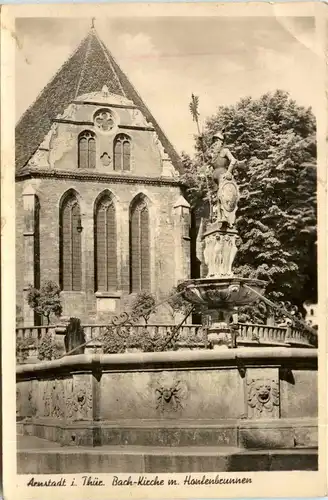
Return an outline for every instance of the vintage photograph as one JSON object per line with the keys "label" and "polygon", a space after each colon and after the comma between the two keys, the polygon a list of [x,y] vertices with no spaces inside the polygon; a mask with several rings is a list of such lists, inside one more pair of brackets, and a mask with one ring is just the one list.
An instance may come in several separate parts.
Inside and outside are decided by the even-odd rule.
{"label": "vintage photograph", "polygon": [[102,16],[95,8],[94,17],[45,16],[15,17],[15,85],[16,379],[17,475],[29,475],[29,486],[44,486],[39,475],[48,475],[50,481],[62,480],[60,475],[83,474],[83,485],[100,486],[102,474],[137,474],[130,484],[145,486],[147,480],[160,481],[161,474],[179,474],[179,486],[229,483],[230,472],[318,471],[318,308],[317,139],[318,59],[315,52],[316,24],[314,16],[188,15]]}

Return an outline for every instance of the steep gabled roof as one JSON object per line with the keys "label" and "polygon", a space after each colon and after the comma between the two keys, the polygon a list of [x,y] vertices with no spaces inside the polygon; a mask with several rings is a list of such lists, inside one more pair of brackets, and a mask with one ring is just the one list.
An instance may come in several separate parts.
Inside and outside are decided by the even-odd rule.
{"label": "steep gabled roof", "polygon": [[51,127],[53,119],[64,111],[71,101],[80,95],[103,90],[102,89],[105,84],[109,91],[131,100],[140,110],[148,121],[152,123],[165,150],[175,167],[179,170],[180,162],[179,156],[147,107],[129,80],[98,36],[93,27],[89,33],[69,59],[63,65],[39,95],[36,100],[25,112],[16,126],[16,174],[24,167],[41,143]]}

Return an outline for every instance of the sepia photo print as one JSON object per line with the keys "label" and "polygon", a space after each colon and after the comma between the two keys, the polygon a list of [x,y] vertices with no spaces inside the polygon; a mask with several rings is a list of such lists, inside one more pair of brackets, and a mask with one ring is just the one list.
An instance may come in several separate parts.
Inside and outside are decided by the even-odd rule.
{"label": "sepia photo print", "polygon": [[[150,9],[141,4],[140,9],[116,6],[82,9],[47,11],[14,15],[15,174],[15,248],[10,249],[15,260],[16,371],[16,453],[17,478],[30,495],[44,492],[47,485],[59,495],[67,488],[108,487],[112,496],[133,494],[139,487],[174,488],[245,486],[244,497],[258,473],[299,473],[300,481],[320,470],[318,354],[322,335],[319,248],[320,193],[326,178],[320,174],[319,104],[322,80],[318,50],[318,22],[315,14],[252,12],[196,10],[190,14],[186,5]],[[215,488],[204,495],[221,496]]]}

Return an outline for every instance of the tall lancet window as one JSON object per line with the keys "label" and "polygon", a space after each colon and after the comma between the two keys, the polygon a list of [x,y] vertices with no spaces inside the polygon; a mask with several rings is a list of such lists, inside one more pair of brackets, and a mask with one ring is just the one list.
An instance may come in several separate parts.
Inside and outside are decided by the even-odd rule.
{"label": "tall lancet window", "polygon": [[127,135],[123,134],[119,134],[119,135],[115,137],[114,146],[114,171],[129,171],[131,167],[131,140]]}
{"label": "tall lancet window", "polygon": [[78,138],[78,164],[79,168],[84,169],[92,169],[96,167],[96,143],[95,134],[90,131],[83,131]]}
{"label": "tall lancet window", "polygon": [[95,268],[95,287],[96,291],[113,291],[117,290],[117,247],[116,224],[116,213],[114,204],[111,196],[106,193],[97,201],[95,208]]}
{"label": "tall lancet window", "polygon": [[79,203],[74,193],[69,193],[62,203],[60,211],[60,281],[62,290],[73,291],[80,291],[82,287],[81,243],[81,216]]}
{"label": "tall lancet window", "polygon": [[144,197],[139,197],[131,204],[130,215],[130,292],[133,293],[143,290],[150,291],[150,236],[149,213],[148,203]]}

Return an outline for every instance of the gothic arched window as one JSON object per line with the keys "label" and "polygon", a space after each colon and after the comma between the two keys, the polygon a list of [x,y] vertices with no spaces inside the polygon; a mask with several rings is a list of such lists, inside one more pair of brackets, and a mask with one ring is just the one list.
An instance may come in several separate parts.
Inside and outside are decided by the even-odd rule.
{"label": "gothic arched window", "polygon": [[126,171],[130,170],[131,156],[131,140],[127,135],[123,134],[119,134],[115,139],[114,144],[114,171]]}
{"label": "gothic arched window", "polygon": [[90,131],[83,131],[78,138],[78,167],[82,169],[92,169],[96,167],[96,142],[95,135]]}
{"label": "gothic arched window", "polygon": [[104,291],[117,290],[117,247],[116,224],[116,213],[113,201],[109,194],[104,194],[95,205],[95,219],[94,223],[95,231],[95,285],[96,291]]}
{"label": "gothic arched window", "polygon": [[142,197],[138,197],[132,204],[130,210],[130,292],[133,293],[143,290],[150,291],[150,240],[149,209],[146,200]]}
{"label": "gothic arched window", "polygon": [[60,281],[62,290],[75,291],[80,291],[82,287],[82,275],[81,252],[81,217],[79,204],[75,194],[71,193],[65,198],[60,210]]}

